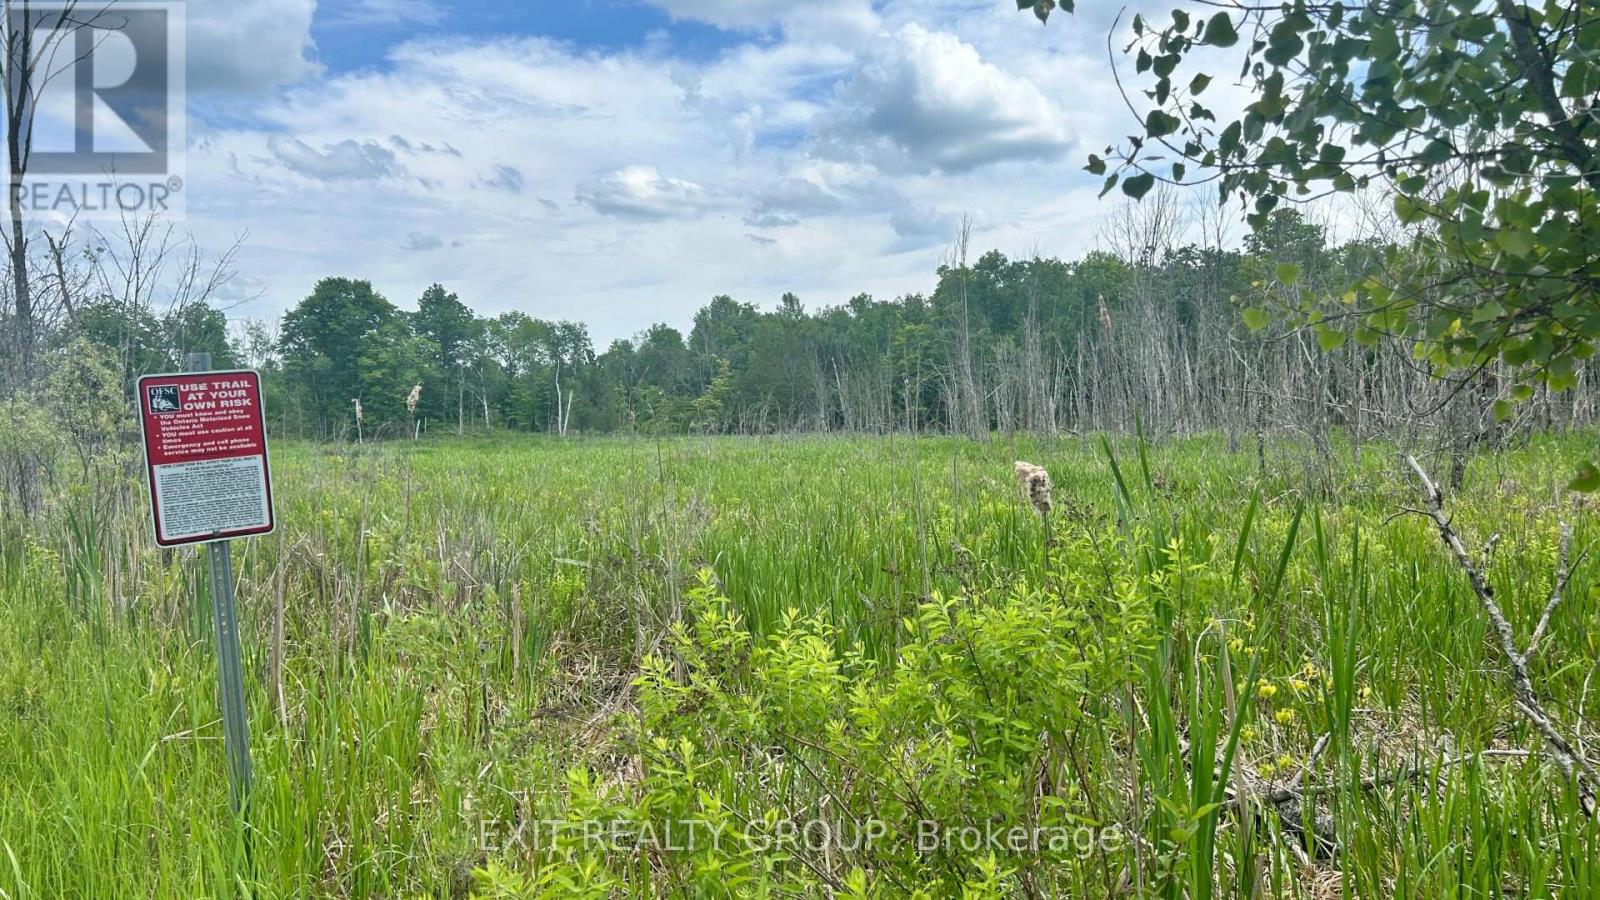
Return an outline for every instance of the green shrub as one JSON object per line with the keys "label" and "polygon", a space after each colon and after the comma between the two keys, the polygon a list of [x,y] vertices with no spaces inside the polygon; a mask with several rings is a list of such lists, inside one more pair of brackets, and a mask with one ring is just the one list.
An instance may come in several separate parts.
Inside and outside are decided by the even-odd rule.
{"label": "green shrub", "polygon": [[[770,637],[754,637],[705,570],[689,594],[688,623],[675,627],[671,655],[647,658],[638,681],[637,736],[642,775],[636,785],[599,785],[584,771],[569,776],[571,823],[553,849],[558,863],[517,888],[524,893],[556,892],[603,869],[606,881],[644,890],[678,884],[709,895],[833,891],[842,896],[982,896],[1018,879],[1066,887],[1098,879],[1109,855],[1121,856],[1127,840],[1092,811],[1097,785],[1081,783],[1069,758],[1080,734],[1097,732],[1115,706],[1100,702],[1137,669],[1154,646],[1151,616],[1126,572],[1117,599],[1070,578],[1059,579],[1060,591],[1022,584],[985,603],[934,596],[917,607],[893,668],[886,669],[858,646],[842,648],[838,632],[823,615],[789,611]],[[480,872],[486,897],[506,889],[505,873]],[[606,838],[583,834],[583,823],[605,823]]]}

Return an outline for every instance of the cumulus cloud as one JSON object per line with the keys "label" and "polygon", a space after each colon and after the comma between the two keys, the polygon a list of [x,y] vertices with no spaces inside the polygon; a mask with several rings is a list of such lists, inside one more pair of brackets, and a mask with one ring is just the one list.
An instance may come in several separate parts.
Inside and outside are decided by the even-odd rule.
{"label": "cumulus cloud", "polygon": [[313,46],[310,30],[317,0],[208,0],[204,3],[186,4],[186,35],[187,87],[192,92],[258,91],[308,78],[322,71],[312,58]]}
{"label": "cumulus cloud", "polygon": [[[188,158],[189,222],[202,235],[251,234],[238,258],[239,280],[256,296],[238,314],[271,317],[301,298],[317,278],[355,258],[390,297],[413,296],[440,280],[486,315],[517,308],[539,317],[584,319],[602,343],[656,319],[686,325],[698,304],[719,292],[752,299],[791,290],[832,303],[864,290],[883,297],[926,288],[963,212],[978,220],[974,247],[1072,256],[1088,245],[1102,209],[1091,202],[1099,184],[1070,165],[986,165],[993,161],[1046,159],[1077,140],[1096,146],[1116,137],[1125,123],[1104,73],[1104,44],[1065,28],[1038,29],[1008,8],[953,0],[847,0],[784,1],[646,0],[737,32],[717,53],[679,52],[673,28],[636,47],[596,46],[532,37],[466,35],[412,39],[388,48],[379,63],[247,96],[248,108],[217,123],[199,122]],[[855,31],[814,10],[864,10]],[[313,0],[258,0],[263,5],[311,4]],[[241,8],[246,0],[207,0]]]}
{"label": "cumulus cloud", "polygon": [[845,205],[843,200],[814,181],[799,177],[785,177],[758,192],[754,206],[744,220],[746,224],[755,227],[770,227],[795,225],[804,217],[837,212]]}
{"label": "cumulus cloud", "polygon": [[961,225],[961,217],[957,214],[930,207],[907,204],[894,210],[889,217],[889,222],[898,239],[893,245],[893,249],[899,252],[922,249],[930,246],[950,244],[954,240]]}
{"label": "cumulus cloud", "polygon": [[662,176],[653,166],[636,165],[613,171],[579,185],[574,197],[600,214],[638,221],[656,221],[675,218],[691,218],[700,214],[709,202],[708,193],[704,187],[694,182]]}
{"label": "cumulus cloud", "polygon": [[1059,157],[1070,145],[1067,115],[1031,81],[986,61],[974,47],[949,33],[932,31],[914,23],[901,27],[838,89],[835,106],[824,115],[818,149],[844,158],[861,157],[892,168],[960,173],[1005,160],[1045,160]]}
{"label": "cumulus cloud", "polygon": [[299,139],[275,134],[268,141],[268,149],[279,162],[290,170],[307,177],[324,181],[371,180],[394,174],[397,170],[394,152],[373,141],[358,142],[350,139],[327,145],[320,151]]}

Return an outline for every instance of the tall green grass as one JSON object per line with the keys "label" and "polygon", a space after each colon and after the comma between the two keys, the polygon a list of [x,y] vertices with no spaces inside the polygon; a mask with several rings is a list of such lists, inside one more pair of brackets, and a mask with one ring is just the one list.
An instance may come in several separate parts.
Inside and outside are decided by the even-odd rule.
{"label": "tall green grass", "polygon": [[[1048,466],[1058,489],[1051,531],[1084,547],[1082,579],[1101,579],[1101,567],[1150,579],[1161,641],[1150,663],[1097,705],[1092,730],[1080,736],[1078,764],[1101,774],[1096,805],[1137,817],[1145,841],[1104,866],[1127,867],[1153,896],[1237,896],[1258,882],[1271,895],[1316,897],[1333,880],[1351,897],[1587,896],[1600,892],[1600,846],[1559,777],[1534,758],[1455,759],[1482,749],[1538,748],[1538,738],[1518,717],[1473,596],[1423,520],[1390,515],[1416,497],[1391,455],[1372,447],[1328,478],[1310,478],[1296,465],[1263,474],[1215,437],[1158,443],[1019,437],[989,442],[896,438],[478,440],[356,446],[277,445],[279,534],[234,545],[257,789],[244,825],[229,814],[204,575],[192,554],[153,551],[134,484],[102,508],[67,491],[41,522],[7,524],[0,550],[0,898],[148,896],[463,896],[485,864],[533,865],[494,836],[495,823],[565,814],[571,769],[612,777],[630,753],[622,725],[642,657],[666,652],[669,626],[683,619],[696,572],[706,568],[750,631],[770,635],[792,614],[821,614],[836,645],[892,668],[920,603],[933,594],[989,605],[1064,577],[1010,472],[1014,458]],[[1478,539],[1503,534],[1490,571],[1524,640],[1548,595],[1559,519],[1573,523],[1576,547],[1600,539],[1591,506],[1559,489],[1579,440],[1539,439],[1520,449],[1475,459],[1452,509],[1458,527]],[[1600,604],[1591,557],[1578,570],[1534,670],[1552,709],[1571,724],[1600,650]],[[1306,779],[1335,823],[1341,850],[1321,858],[1264,809],[1247,831],[1223,800],[1243,769],[1271,783],[1301,765],[1322,734],[1331,742]],[[1417,768],[1424,774],[1368,789],[1360,781]],[[281,608],[282,654],[272,649]]]}

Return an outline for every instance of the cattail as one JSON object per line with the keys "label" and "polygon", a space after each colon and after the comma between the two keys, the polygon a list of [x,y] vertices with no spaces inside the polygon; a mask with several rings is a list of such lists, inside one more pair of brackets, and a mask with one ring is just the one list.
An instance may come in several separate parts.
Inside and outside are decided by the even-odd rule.
{"label": "cattail", "polygon": [[1029,501],[1041,515],[1048,515],[1053,508],[1051,480],[1047,469],[1022,461],[1015,461],[1014,472],[1019,482],[1027,493]]}
{"label": "cattail", "polygon": [[1103,294],[1097,296],[1097,302],[1099,319],[1103,329],[1109,333],[1113,327],[1113,322]]}
{"label": "cattail", "polygon": [[422,383],[418,382],[411,390],[406,401],[407,409],[410,414],[414,415],[420,399],[420,395],[422,388]]}

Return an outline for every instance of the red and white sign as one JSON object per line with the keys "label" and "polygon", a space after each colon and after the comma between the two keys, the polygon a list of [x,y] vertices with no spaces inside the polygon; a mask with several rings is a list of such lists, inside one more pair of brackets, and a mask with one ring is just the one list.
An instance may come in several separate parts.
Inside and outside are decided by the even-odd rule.
{"label": "red and white sign", "polygon": [[144,376],[139,379],[137,392],[157,543],[165,548],[270,533],[275,526],[260,378],[254,370]]}

